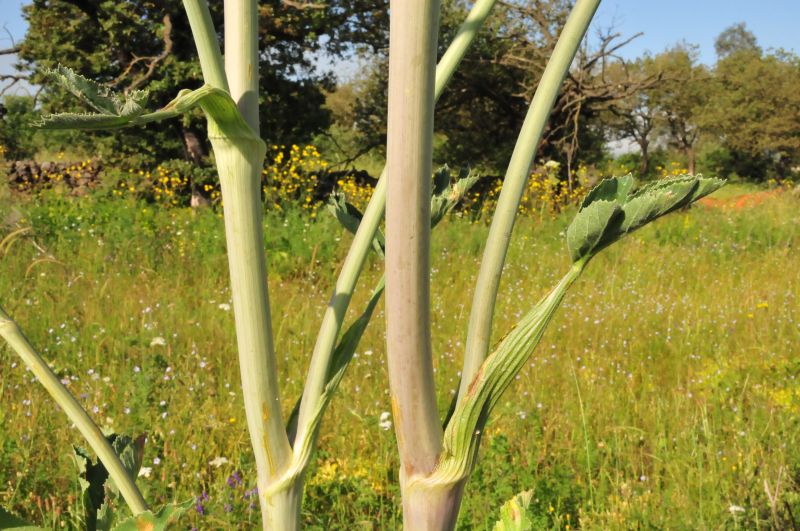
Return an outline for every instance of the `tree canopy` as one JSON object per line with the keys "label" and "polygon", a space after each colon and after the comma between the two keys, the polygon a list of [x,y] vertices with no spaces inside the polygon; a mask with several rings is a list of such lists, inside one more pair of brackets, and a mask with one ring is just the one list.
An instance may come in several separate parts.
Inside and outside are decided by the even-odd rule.
{"label": "tree canopy", "polygon": [[[789,176],[800,160],[800,58],[792,52],[764,49],[743,22],[725,29],[716,39],[717,64],[701,65],[696,46],[681,42],[656,53],[625,60],[619,52],[638,35],[622,36],[609,27],[583,43],[560,92],[540,149],[540,158],[559,161],[563,178],[570,183],[577,164],[600,165],[609,159],[609,142],[621,140],[638,147],[638,170],[644,177],[656,170],[650,159],[668,150],[690,169],[742,175],[755,179]],[[23,9],[30,29],[19,47],[20,68],[30,73],[32,83],[43,88],[37,102],[5,97],[2,128],[8,157],[29,156],[38,149],[93,153],[131,163],[178,158],[200,161],[205,158],[204,123],[199,114],[142,129],[104,133],[21,134],[36,103],[38,112],[79,111],[73,98],[46,79],[45,71],[61,64],[117,90],[147,89],[151,108],[167,104],[181,88],[195,88],[202,82],[196,54],[180,0],[34,0]],[[374,151],[380,158],[385,140],[388,17],[386,0],[334,0],[324,3],[290,0],[266,0],[259,2],[262,85],[261,124],[265,142],[282,145],[315,141],[343,164],[351,164],[363,153]],[[517,0],[498,3],[436,108],[436,162],[480,167],[486,172],[502,173],[542,72],[573,2],[569,0]],[[452,40],[470,5],[461,0],[442,0],[440,55]],[[362,65],[354,79],[337,80],[333,72],[357,55]],[[218,32],[224,31],[220,2],[213,2],[212,13]]]}
{"label": "tree canopy", "polygon": [[[23,9],[30,28],[20,46],[20,57],[23,68],[31,70],[31,81],[46,87],[39,100],[44,112],[74,110],[75,103],[63,91],[46,82],[45,71],[61,64],[117,90],[147,89],[152,106],[161,106],[170,101],[181,88],[196,88],[202,80],[191,34],[180,0],[123,0],[35,0]],[[335,82],[333,74],[320,70],[317,63],[328,57],[340,57],[354,46],[379,48],[386,38],[377,28],[385,26],[386,9],[381,0],[330,1],[323,4],[274,0],[260,1],[261,82],[263,95],[261,123],[265,141],[276,144],[306,141],[330,124],[329,112],[324,108],[324,91],[332,89]],[[201,149],[197,139],[202,138],[203,121],[197,117],[145,129],[132,134],[122,131],[111,134],[73,135],[70,139],[73,145],[123,156],[150,154],[155,158],[178,157]],[[220,1],[210,4],[217,29],[223,31]]]}

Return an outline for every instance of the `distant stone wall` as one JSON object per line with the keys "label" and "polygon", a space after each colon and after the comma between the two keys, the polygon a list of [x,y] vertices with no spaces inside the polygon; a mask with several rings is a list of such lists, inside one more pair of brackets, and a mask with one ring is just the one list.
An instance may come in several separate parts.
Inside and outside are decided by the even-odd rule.
{"label": "distant stone wall", "polygon": [[9,162],[6,170],[9,189],[14,191],[26,193],[33,193],[45,189],[60,186],[67,190],[71,195],[84,195],[99,184],[103,167],[100,161],[93,160],[76,163],[72,162],[46,162],[40,163],[30,160]]}

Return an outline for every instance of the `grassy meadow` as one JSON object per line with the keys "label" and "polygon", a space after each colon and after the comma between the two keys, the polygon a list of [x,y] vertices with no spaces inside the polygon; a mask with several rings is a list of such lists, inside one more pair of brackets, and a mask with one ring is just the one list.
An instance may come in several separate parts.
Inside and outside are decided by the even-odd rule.
{"label": "grassy meadow", "polygon": [[[459,529],[491,529],[502,503],[518,492],[534,488],[532,509],[537,529],[798,529],[800,514],[800,198],[788,192],[748,205],[730,200],[753,189],[729,186],[719,203],[678,212],[629,237],[594,260],[567,297],[535,353],[501,403],[483,439],[482,458],[469,483]],[[98,423],[124,434],[148,433],[141,487],[150,502],[195,499],[185,529],[251,529],[259,517],[254,496],[255,474],[244,417],[228,287],[223,226],[218,209],[160,208],[144,201],[97,194],[74,200],[51,192],[34,201],[0,191],[0,242],[18,226],[30,229],[0,244],[0,301]],[[401,526],[394,433],[379,421],[389,405],[381,305],[325,419],[316,463],[309,475],[303,519],[308,529],[393,529]],[[84,443],[8,347],[0,350],[0,503],[46,527],[80,529],[79,492],[69,445]],[[315,221],[299,211],[265,216],[270,282],[284,411],[288,412],[300,394],[317,327],[350,236],[322,211]],[[433,337],[440,406],[444,412],[456,388],[472,292],[487,224],[453,217],[439,225],[433,236]],[[497,340],[563,275],[569,263],[563,236],[572,211],[558,215],[532,214],[518,221],[494,321]],[[369,263],[352,308],[355,316],[382,270],[376,258]]]}

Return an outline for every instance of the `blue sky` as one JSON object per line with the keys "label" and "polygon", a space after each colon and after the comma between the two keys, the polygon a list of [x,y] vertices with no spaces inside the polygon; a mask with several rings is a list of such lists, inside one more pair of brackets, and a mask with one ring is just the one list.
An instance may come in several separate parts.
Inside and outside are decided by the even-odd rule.
{"label": "blue sky", "polygon": [[658,52],[682,40],[699,45],[701,62],[712,65],[715,61],[714,42],[717,35],[726,28],[738,22],[744,22],[755,35],[763,48],[782,48],[800,53],[800,0],[682,0],[657,1],[653,0],[603,0],[593,22],[596,27],[607,27],[613,24],[622,35],[631,35],[641,31],[644,35],[635,40],[623,49],[623,56],[636,57],[645,51]]}
{"label": "blue sky", "polygon": [[[596,35],[597,28],[606,28],[613,25],[616,31],[627,37],[639,32],[645,33],[620,51],[621,55],[628,58],[635,57],[646,51],[658,52],[682,40],[699,45],[700,61],[711,65],[715,59],[713,43],[716,36],[727,27],[738,22],[744,22],[755,35],[763,48],[782,48],[800,53],[800,0],[672,0],[666,1],[644,0],[603,0],[590,30],[591,35]],[[0,49],[11,45],[6,31],[16,39],[24,36],[26,26],[21,16],[21,6],[29,2],[23,0],[0,0],[0,28],[7,30],[0,33]],[[13,58],[0,56],[0,73],[10,73]]]}

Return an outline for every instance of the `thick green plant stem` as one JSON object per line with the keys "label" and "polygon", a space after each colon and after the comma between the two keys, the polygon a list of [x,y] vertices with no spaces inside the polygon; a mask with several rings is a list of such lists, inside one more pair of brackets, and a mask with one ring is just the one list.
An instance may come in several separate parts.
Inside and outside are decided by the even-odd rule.
{"label": "thick green plant stem", "polygon": [[266,511],[263,515],[264,521],[264,529],[279,531],[293,531],[301,529],[300,522],[300,515],[302,502],[304,483],[304,478],[300,477],[291,485],[273,492],[267,496],[260,495],[261,498],[265,499],[266,507]]}
{"label": "thick green plant stem", "polygon": [[391,400],[401,462],[401,476],[433,471],[441,448],[442,429],[438,411],[433,370],[430,330],[430,218],[435,62],[438,33],[439,2],[428,0],[391,0],[390,6],[389,82],[388,91],[386,238],[386,337]]}
{"label": "thick green plant stem", "polygon": [[218,41],[206,0],[182,0],[190,24],[199,58],[204,80],[210,86],[228,91],[228,84]]}
{"label": "thick green plant stem", "polygon": [[570,14],[540,81],[528,111],[508,166],[490,229],[474,293],[467,338],[458,401],[462,400],[475,375],[488,353],[495,303],[506,256],[520,202],[527,184],[530,170],[549,116],[563,81],[599,4],[601,0],[577,0]]}
{"label": "thick green plant stem", "polygon": [[258,91],[259,87],[258,12],[256,0],[225,0],[225,69],[232,99],[237,103],[241,115],[253,131],[254,138],[232,138],[228,135],[218,139],[212,139],[220,177],[231,278],[232,295],[236,324],[240,369],[247,420],[257,468],[259,495],[264,529],[290,530],[299,525],[299,510],[283,506],[280,498],[267,499],[265,495],[270,483],[291,461],[291,449],[282,418],[268,289],[262,220],[261,179],[265,147],[259,136]]}
{"label": "thick green plant stem", "polygon": [[0,307],[0,334],[20,357],[58,405],[75,425],[93,449],[113,480],[134,515],[147,511],[147,506],[140,492],[116,453],[102,432],[72,395],[61,383],[45,362],[38,354],[13,320]]}
{"label": "thick green plant stem", "polygon": [[[257,466],[259,491],[266,492],[272,476],[277,475],[289,460],[291,451],[283,423],[278,390],[277,371],[272,336],[262,222],[262,204],[260,200],[260,179],[262,158],[265,152],[263,144],[253,141],[212,138],[221,184],[227,245],[243,395],[248,426]],[[264,496],[260,496],[263,517],[267,515],[267,504]]]}
{"label": "thick green plant stem", "polygon": [[[293,443],[294,448],[306,446],[317,434],[310,429],[317,414],[320,400],[326,388],[328,374],[337,340],[358,279],[368,255],[371,251],[373,240],[384,214],[386,201],[386,170],[384,169],[362,218],[337,280],[332,297],[323,317],[312,356],[301,402],[297,426],[297,435]],[[497,0],[477,0],[474,4],[436,68],[434,98],[438,100]]]}
{"label": "thick green plant stem", "polygon": [[255,133],[259,135],[259,80],[258,21],[258,0],[224,0],[225,37],[225,70],[231,96],[237,103],[244,118]]}
{"label": "thick green plant stem", "polygon": [[221,61],[216,37],[205,2],[201,0],[185,0],[206,82],[228,88],[246,125],[236,128],[215,121],[209,109],[205,109],[209,120],[209,136],[213,146],[221,185],[232,293],[244,404],[256,465],[263,525],[265,529],[293,529],[299,525],[299,507],[290,496],[277,495],[268,500],[263,493],[267,491],[271,482],[290,461],[291,450],[282,417],[272,330],[262,223],[261,174],[266,149],[258,134],[258,85],[257,0],[225,0],[225,25],[226,41],[230,43],[226,51],[224,76],[220,75]]}

